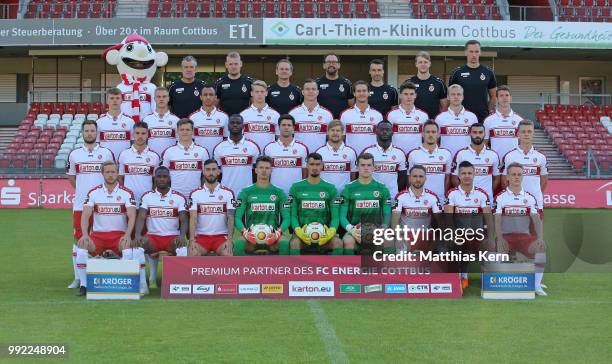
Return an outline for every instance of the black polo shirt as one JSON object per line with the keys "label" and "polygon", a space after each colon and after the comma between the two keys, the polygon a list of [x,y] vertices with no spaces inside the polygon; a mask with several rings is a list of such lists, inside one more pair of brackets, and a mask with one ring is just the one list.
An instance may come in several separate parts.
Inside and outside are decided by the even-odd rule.
{"label": "black polo shirt", "polygon": [[384,84],[381,86],[376,87],[369,84],[369,93],[368,104],[374,109],[380,112],[384,117],[393,107],[398,105],[398,93],[396,89],[388,84]]}
{"label": "black polo shirt", "polygon": [[339,76],[337,79],[333,80],[328,79],[324,74],[316,80],[319,89],[318,102],[320,105],[331,111],[335,119],[338,119],[341,112],[348,108],[348,100],[353,98],[351,81],[343,77]]}
{"label": "black polo shirt", "polygon": [[266,98],[266,103],[282,115],[287,113],[295,107],[301,104],[303,100],[301,90],[299,87],[292,84],[286,87],[281,87],[277,82],[268,87],[268,95]]}
{"label": "black polo shirt", "polygon": [[440,100],[447,98],[447,88],[443,81],[439,78],[432,75],[426,80],[421,80],[416,75],[407,80],[417,85],[415,105],[418,108],[426,112],[430,119],[434,119],[440,111]]}
{"label": "black polo shirt", "polygon": [[457,84],[462,86],[464,90],[464,97],[463,106],[477,116],[481,123],[489,114],[488,105],[489,97],[488,90],[497,87],[495,75],[493,71],[488,66],[480,65],[475,68],[470,68],[466,64],[455,69],[451,74],[448,85]]}
{"label": "black polo shirt", "polygon": [[190,83],[186,83],[179,79],[172,83],[169,89],[169,96],[170,98],[169,105],[171,112],[180,118],[187,118],[190,114],[199,109],[202,105],[200,97],[202,89],[204,86],[204,82],[197,79]]}
{"label": "black polo shirt", "polygon": [[248,107],[249,107],[250,103],[252,78],[242,74],[238,79],[232,80],[226,74],[216,81],[215,86],[217,98],[219,99],[219,108],[229,115],[238,114]]}

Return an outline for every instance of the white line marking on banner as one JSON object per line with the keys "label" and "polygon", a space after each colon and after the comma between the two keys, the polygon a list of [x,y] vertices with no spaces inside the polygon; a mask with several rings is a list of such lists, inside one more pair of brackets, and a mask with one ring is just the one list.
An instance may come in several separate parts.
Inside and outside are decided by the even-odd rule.
{"label": "white line marking on banner", "polygon": [[315,322],[321,338],[326,348],[327,353],[332,363],[348,363],[349,361],[342,347],[342,344],[337,336],[333,327],[328,320],[323,308],[318,300],[308,300],[308,305],[313,316],[314,316]]}

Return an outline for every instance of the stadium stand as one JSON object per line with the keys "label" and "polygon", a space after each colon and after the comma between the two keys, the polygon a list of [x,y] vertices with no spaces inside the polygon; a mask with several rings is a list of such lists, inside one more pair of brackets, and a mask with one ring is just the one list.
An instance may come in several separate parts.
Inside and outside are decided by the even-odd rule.
{"label": "stadium stand", "polygon": [[414,18],[435,19],[487,19],[498,20],[502,18],[495,0],[422,0],[422,1],[412,1],[412,14]]}
{"label": "stadium stand", "polygon": [[26,12],[24,16],[26,18],[108,18],[115,17],[116,11],[116,4],[117,0],[94,0],[90,1],[86,0],[82,1],[72,0],[33,0],[28,3]]}
{"label": "stadium stand", "polygon": [[611,11],[612,5],[612,0],[556,0],[558,11],[560,21],[569,21],[574,22],[578,21],[585,22],[608,22],[612,21],[612,15]]}

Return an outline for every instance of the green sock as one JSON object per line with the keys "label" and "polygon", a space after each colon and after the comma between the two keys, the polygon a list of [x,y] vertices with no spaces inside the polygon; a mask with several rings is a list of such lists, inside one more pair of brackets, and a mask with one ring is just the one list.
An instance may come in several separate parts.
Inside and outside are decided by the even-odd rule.
{"label": "green sock", "polygon": [[279,244],[279,255],[289,255],[289,241],[285,240],[281,240],[278,244]]}
{"label": "green sock", "polygon": [[300,249],[290,249],[290,255],[300,255],[301,251],[300,253]]}
{"label": "green sock", "polygon": [[388,254],[394,254],[395,252],[395,248],[393,247],[383,247],[383,253]]}
{"label": "green sock", "polygon": [[343,255],[343,248],[334,248],[332,251],[332,255],[338,256]]}
{"label": "green sock", "polygon": [[343,251],[344,254],[342,255],[354,255],[355,253],[354,254],[354,249],[346,248],[344,248]]}
{"label": "green sock", "polygon": [[234,241],[234,256],[244,256],[245,254],[245,247],[246,241],[241,239],[239,239]]}

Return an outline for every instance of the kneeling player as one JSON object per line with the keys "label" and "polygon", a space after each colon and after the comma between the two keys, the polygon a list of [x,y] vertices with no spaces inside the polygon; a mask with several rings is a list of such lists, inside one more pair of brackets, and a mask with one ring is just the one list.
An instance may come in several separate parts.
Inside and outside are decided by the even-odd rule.
{"label": "kneeling player", "polygon": [[[520,163],[512,163],[507,167],[508,187],[497,195],[495,201],[495,225],[497,233],[497,248],[499,253],[515,252],[516,256],[534,260],[536,269],[535,278],[535,288],[536,294],[546,296],[545,287],[542,283],[543,274],[545,265],[545,244],[543,238],[542,222],[539,215],[536,198],[522,188],[523,168]],[[533,223],[536,236],[530,235],[530,223]]]}
{"label": "kneeling player", "polygon": [[234,239],[234,255],[240,256],[246,253],[264,253],[277,252],[281,255],[289,255],[289,241],[287,232],[290,222],[290,206],[283,190],[271,184],[270,179],[272,168],[272,161],[270,157],[260,155],[255,162],[256,183],[243,189],[239,194],[235,216],[235,228],[242,234],[242,239]]}
{"label": "kneeling player", "polygon": [[338,225],[338,207],[339,202],[336,198],[336,187],[320,178],[323,167],[322,155],[316,153],[310,153],[307,158],[307,167],[308,177],[292,185],[290,190],[291,210],[291,222],[294,232],[294,236],[291,240],[290,255],[299,255],[301,248],[314,247],[319,251],[327,251],[332,250],[332,255],[342,255],[342,242],[336,233]]}
{"label": "kneeling player", "polygon": [[[154,260],[160,255],[186,255],[185,239],[186,235],[188,220],[186,209],[186,200],[184,196],[170,188],[170,170],[162,165],[155,170],[154,179],[154,189],[143,194],[136,222],[136,241]],[[157,264],[149,264],[149,284],[151,288],[157,288]],[[147,234],[143,237],[142,233],[146,222]]]}
{"label": "kneeling player", "polygon": [[[340,218],[340,222],[346,233],[343,238],[344,250],[344,255],[353,255],[357,247],[362,245],[362,227],[369,227],[363,230],[368,231],[370,227],[384,228],[388,227],[391,219],[391,201],[388,188],[383,184],[374,179],[372,175],[374,168],[374,158],[372,154],[368,153],[362,153],[357,159],[357,164],[359,176],[358,179],[345,186],[341,196]],[[394,251],[393,247],[385,245],[385,253],[391,253]],[[371,243],[370,240],[365,243]]]}
{"label": "kneeling player", "polygon": [[[102,164],[101,168],[104,179],[104,183],[92,189],[88,194],[86,198],[81,219],[81,227],[83,235],[78,242],[76,261],[80,284],[80,290],[78,295],[86,295],[87,283],[86,268],[88,256],[116,257],[120,256],[124,259],[133,259],[140,262],[140,293],[144,294],[148,293],[144,268],[145,258],[143,248],[133,248],[131,237],[135,222],[136,213],[134,196],[131,191],[121,186],[117,181],[118,173],[118,165],[113,161],[107,161]],[[91,234],[89,234],[89,220],[93,213],[93,226]]]}
{"label": "kneeling player", "polygon": [[204,165],[204,186],[192,192],[190,198],[190,233],[189,256],[196,256],[208,255],[213,253],[217,255],[231,255],[233,247],[232,235],[234,228],[234,192],[218,182],[220,171],[218,163],[213,159],[208,159]]}

